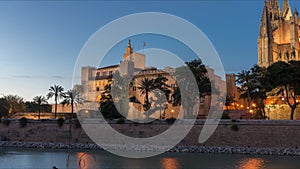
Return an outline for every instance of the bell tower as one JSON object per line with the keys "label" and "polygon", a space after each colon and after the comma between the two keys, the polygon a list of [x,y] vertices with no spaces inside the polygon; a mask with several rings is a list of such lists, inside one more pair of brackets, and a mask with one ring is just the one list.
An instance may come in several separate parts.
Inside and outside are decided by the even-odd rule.
{"label": "bell tower", "polygon": [[129,38],[128,43],[125,54],[123,56],[123,60],[127,60],[125,59],[130,56],[133,52],[133,50],[131,46],[131,42]]}

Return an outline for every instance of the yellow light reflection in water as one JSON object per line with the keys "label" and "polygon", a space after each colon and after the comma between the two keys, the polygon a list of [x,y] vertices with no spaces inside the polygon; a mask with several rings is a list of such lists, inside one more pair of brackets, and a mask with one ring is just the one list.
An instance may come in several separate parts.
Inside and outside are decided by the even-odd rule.
{"label": "yellow light reflection in water", "polygon": [[88,169],[95,168],[96,164],[96,160],[94,156],[86,153],[77,152],[79,153],[76,153],[77,160],[76,160],[78,164],[77,163],[78,169]]}
{"label": "yellow light reflection in water", "polygon": [[179,169],[180,166],[178,161],[176,160],[178,159],[172,158],[165,158],[161,159],[161,164],[163,169]]}
{"label": "yellow light reflection in water", "polygon": [[264,160],[259,158],[250,158],[246,159],[243,159],[245,160],[241,161],[239,168],[240,169],[260,169],[264,164]]}

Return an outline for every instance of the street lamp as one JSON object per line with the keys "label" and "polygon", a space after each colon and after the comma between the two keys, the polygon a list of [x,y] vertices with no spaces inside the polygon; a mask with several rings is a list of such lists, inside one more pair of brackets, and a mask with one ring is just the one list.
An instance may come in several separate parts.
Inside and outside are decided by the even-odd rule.
{"label": "street lamp", "polygon": [[174,109],[171,110],[172,114],[172,118],[174,118]]}

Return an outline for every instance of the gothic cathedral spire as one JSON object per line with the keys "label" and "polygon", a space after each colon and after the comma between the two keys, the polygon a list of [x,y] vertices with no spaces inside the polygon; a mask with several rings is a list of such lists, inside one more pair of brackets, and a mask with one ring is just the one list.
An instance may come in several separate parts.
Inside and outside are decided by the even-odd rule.
{"label": "gothic cathedral spire", "polygon": [[280,10],[280,6],[278,0],[265,0],[260,26],[258,41],[258,65],[263,67],[267,67],[276,62],[281,61],[288,62],[292,60],[300,60],[300,41],[299,37],[300,27],[300,22],[297,22],[300,20],[296,7],[293,16],[290,5],[288,0],[284,0],[282,6],[282,10]]}
{"label": "gothic cathedral spire", "polygon": [[[269,9],[270,9],[270,5],[272,5],[276,4],[274,0],[273,1],[265,2],[265,3],[261,19],[260,28],[260,32],[258,40],[258,65],[266,67],[269,66],[269,63],[272,62],[272,39],[273,39],[272,35],[272,31],[270,19],[271,19]],[[269,2],[273,2],[272,4]]]}
{"label": "gothic cathedral spire", "polygon": [[290,17],[292,17],[292,14],[290,5],[288,0],[284,0],[282,7],[282,17],[286,20],[290,20]]}

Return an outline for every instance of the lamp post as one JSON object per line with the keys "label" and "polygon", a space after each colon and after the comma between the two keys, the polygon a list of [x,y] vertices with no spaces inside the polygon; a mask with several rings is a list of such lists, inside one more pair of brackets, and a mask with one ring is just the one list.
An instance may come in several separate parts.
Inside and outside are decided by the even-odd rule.
{"label": "lamp post", "polygon": [[171,110],[172,114],[172,118],[174,118],[174,109]]}

